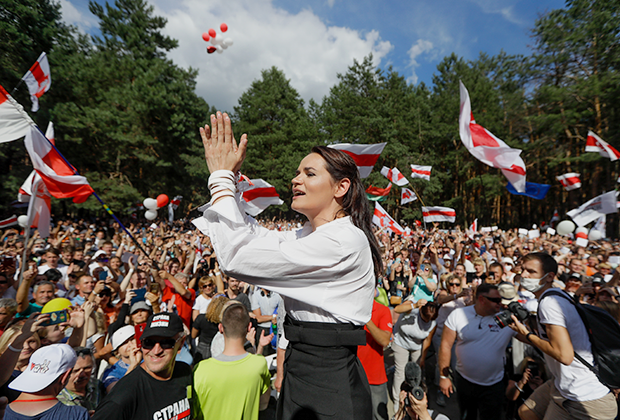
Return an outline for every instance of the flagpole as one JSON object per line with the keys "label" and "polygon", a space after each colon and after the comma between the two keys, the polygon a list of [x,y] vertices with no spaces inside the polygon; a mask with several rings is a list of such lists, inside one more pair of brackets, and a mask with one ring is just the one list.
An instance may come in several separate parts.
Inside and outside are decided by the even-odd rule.
{"label": "flagpole", "polygon": [[11,92],[11,96],[13,96],[14,92],[20,87],[23,82],[24,79],[22,78],[17,85]]}
{"label": "flagpole", "polygon": [[[426,206],[424,202],[423,201],[422,197],[418,194],[416,189],[414,188],[412,183],[409,183],[414,192],[419,199],[421,204],[425,207]],[[424,225],[424,229],[427,230],[426,222],[425,222],[423,214],[422,213],[422,217]]]}
{"label": "flagpole", "polygon": [[[125,232],[133,241],[136,246],[142,251],[144,255],[148,257],[149,255],[143,248],[141,245],[117,217],[113,212],[103,201],[93,189],[92,194],[101,204],[108,214],[112,216],[114,219]],[[80,175],[76,168],[68,162],[68,161],[50,140],[47,138],[38,125],[35,125],[36,127],[51,146],[71,169],[73,170],[75,175]],[[159,267],[156,261],[151,261],[155,268],[159,270]]]}
{"label": "flagpole", "polygon": [[27,247],[30,234],[33,214],[36,200],[38,199],[37,194],[40,183],[44,181],[39,177],[32,185],[31,190],[31,194],[27,214],[27,221],[25,229],[24,242],[24,249],[22,254],[22,258],[20,266],[20,272],[18,280],[18,288],[22,281],[23,281],[24,267],[26,267],[26,263],[28,246]]}

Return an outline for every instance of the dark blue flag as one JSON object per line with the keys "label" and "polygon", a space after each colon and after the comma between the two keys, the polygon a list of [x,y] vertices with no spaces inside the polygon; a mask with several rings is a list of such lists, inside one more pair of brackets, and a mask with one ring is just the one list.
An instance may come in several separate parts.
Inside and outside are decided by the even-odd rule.
{"label": "dark blue flag", "polygon": [[547,193],[551,186],[548,184],[541,184],[526,182],[526,191],[522,193],[517,191],[512,185],[513,184],[508,183],[506,187],[511,194],[518,195],[522,195],[533,198],[539,200],[544,199]]}

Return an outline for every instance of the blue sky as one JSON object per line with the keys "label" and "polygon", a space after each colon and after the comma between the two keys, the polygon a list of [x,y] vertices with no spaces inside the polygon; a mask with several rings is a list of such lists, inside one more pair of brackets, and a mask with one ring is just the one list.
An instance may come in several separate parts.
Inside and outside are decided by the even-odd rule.
{"label": "blue sky", "polygon": [[[239,97],[255,79],[260,79],[260,70],[275,66],[280,68],[305,100],[312,98],[320,102],[337,80],[337,74],[346,72],[354,59],[361,60],[372,52],[377,65],[384,69],[391,65],[411,83],[423,82],[430,84],[437,65],[445,56],[453,52],[467,59],[475,59],[481,51],[493,56],[503,50],[510,54],[529,54],[532,41],[530,31],[537,17],[551,10],[564,7],[564,2],[557,0],[440,0],[427,1],[407,0],[384,1],[368,0],[218,0],[149,0],[158,14],[169,19],[165,33],[179,40],[179,48],[170,53],[170,58],[180,66],[198,68],[197,91],[211,105],[223,110],[232,110]],[[96,31],[97,21],[88,11],[86,0],[61,0],[64,19],[89,34]],[[221,22],[229,24],[229,30],[225,35],[233,39],[234,44],[221,54],[206,54],[207,45],[201,38],[201,34],[211,28],[218,29]]]}

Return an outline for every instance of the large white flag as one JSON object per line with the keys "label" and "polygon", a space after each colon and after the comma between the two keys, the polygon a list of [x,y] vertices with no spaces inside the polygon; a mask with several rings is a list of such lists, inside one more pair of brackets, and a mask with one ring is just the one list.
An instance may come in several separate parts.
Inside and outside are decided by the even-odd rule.
{"label": "large white flag", "polygon": [[369,144],[359,144],[341,143],[328,146],[335,149],[340,150],[352,157],[356,164],[361,178],[365,178],[369,176],[375,164],[387,143]]}
{"label": "large white flag", "polygon": [[375,207],[372,222],[376,225],[382,228],[390,230],[397,234],[404,235],[405,231],[385,210],[378,202],[375,202]]}
{"label": "large white flag", "polygon": [[428,166],[414,165],[412,164],[410,165],[412,173],[411,174],[412,178],[421,178],[430,181],[430,177],[432,168],[432,166]]}
{"label": "large white flag", "polygon": [[280,198],[276,190],[273,186],[262,179],[252,179],[250,183],[243,182],[239,184],[239,188],[242,193],[242,201],[241,201],[244,211],[252,216],[256,216],[259,214],[271,205],[280,205],[284,203]]}
{"label": "large white flag", "polygon": [[44,93],[48,91],[51,85],[51,75],[48,60],[45,52],[43,52],[27,73],[22,78],[26,83],[30,93],[32,102],[32,112],[36,112],[39,108],[39,104],[38,100]]}
{"label": "large white flag", "polygon": [[29,116],[23,109],[21,105],[14,100],[2,86],[0,86],[0,143],[12,141],[22,138],[29,132],[31,126],[35,125],[34,121]]}
{"label": "large white flag", "polygon": [[401,205],[403,205],[413,201],[417,200],[417,197],[415,193],[411,190],[407,188],[402,188],[401,191]]}
{"label": "large white flag", "polygon": [[470,100],[468,92],[463,83],[459,81],[460,85],[460,94],[461,106],[459,120],[459,131],[462,142],[471,154],[482,162],[492,167],[500,169],[504,175],[518,192],[525,192],[526,188],[526,169],[525,164],[520,156],[522,151],[511,147],[484,128],[476,123],[472,113]]}
{"label": "large white flag", "polygon": [[568,212],[567,215],[572,218],[575,223],[579,226],[583,226],[593,221],[606,214],[617,213],[617,206],[616,191],[610,191],[594,198],[583,204],[579,207]]}
{"label": "large white flag", "polygon": [[447,222],[454,223],[456,214],[455,210],[451,208],[443,207],[422,207],[423,218],[426,223],[433,222]]}
{"label": "large white flag", "polygon": [[400,171],[396,168],[389,169],[389,168],[384,166],[381,170],[381,174],[385,176],[389,180],[399,186],[404,186],[410,182],[404,177]]}

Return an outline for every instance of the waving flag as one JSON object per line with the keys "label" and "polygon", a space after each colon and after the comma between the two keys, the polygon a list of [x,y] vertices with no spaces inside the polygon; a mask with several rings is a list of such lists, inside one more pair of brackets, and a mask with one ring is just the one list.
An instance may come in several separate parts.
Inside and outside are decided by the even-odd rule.
{"label": "waving flag", "polygon": [[476,218],[472,224],[471,226],[470,224],[468,231],[468,235],[471,240],[473,240],[475,235],[478,231],[478,219]]}
{"label": "waving flag", "polygon": [[574,190],[581,187],[580,173],[567,173],[556,177],[556,178],[563,186],[566,191]]}
{"label": "waving flag", "polygon": [[403,205],[413,201],[417,200],[417,197],[415,193],[411,190],[407,188],[402,188],[401,191],[401,205]]}
{"label": "waving flag", "polygon": [[445,207],[422,207],[423,218],[426,223],[433,222],[444,222],[442,221],[453,223],[455,222],[456,213],[454,209]]}
{"label": "waving flag", "polygon": [[412,178],[420,178],[431,181],[430,180],[430,176],[432,168],[432,166],[423,166],[410,164],[412,173],[411,174]]}
{"label": "waving flag", "polygon": [[242,206],[245,212],[255,217],[271,205],[280,205],[284,203],[280,198],[276,190],[273,186],[262,179],[252,179],[249,184],[243,183],[239,184],[239,187],[242,192]]}
{"label": "waving flag", "polygon": [[26,82],[32,101],[32,112],[37,112],[39,108],[39,104],[38,100],[44,93],[48,91],[51,85],[51,75],[48,60],[45,52],[43,52],[27,73],[26,73],[22,79]]}
{"label": "waving flag", "polygon": [[589,130],[586,145],[585,152],[598,152],[601,156],[610,158],[611,161],[614,161],[620,158],[620,153],[606,142],[593,132]]}
{"label": "waving flag", "polygon": [[579,226],[583,226],[606,214],[617,213],[617,206],[616,191],[610,191],[594,198],[583,204],[579,207],[568,212],[567,215],[572,218],[575,223]]}
{"label": "waving flag", "polygon": [[552,223],[556,222],[560,221],[559,213],[557,209],[555,209],[552,217],[550,221],[550,224],[554,224]]}
{"label": "waving flag", "polygon": [[397,168],[390,169],[384,166],[381,170],[381,174],[385,176],[392,182],[399,186],[403,186],[409,183],[409,182],[400,172]]}
{"label": "waving flag", "polygon": [[540,200],[544,199],[551,186],[552,185],[546,184],[541,184],[529,182],[526,182],[526,188],[524,192],[517,191],[515,187],[511,184],[506,185],[507,190],[512,194],[517,195],[521,195]]}
{"label": "waving flag", "polygon": [[373,216],[372,221],[374,224],[384,229],[390,230],[397,234],[403,235],[406,231],[392,218],[389,215],[378,202],[376,202]]}
{"label": "waving flag", "polygon": [[45,133],[45,137],[54,145],[55,145],[55,136],[53,124],[51,121],[48,124],[48,126]]}
{"label": "waving flag", "polygon": [[522,151],[519,149],[511,148],[503,141],[475,122],[471,108],[470,98],[467,90],[461,81],[460,86],[461,109],[459,119],[459,131],[462,142],[471,154],[482,162],[492,167],[500,169],[505,176],[518,192],[525,192],[526,188],[526,167],[520,155]]}
{"label": "waving flag", "polygon": [[383,189],[371,186],[370,186],[366,189],[366,193],[369,200],[374,201],[382,201],[386,199],[391,189],[393,183],[389,183],[388,187],[387,187]]}
{"label": "waving flag", "polygon": [[28,222],[31,227],[36,227],[39,231],[39,235],[43,238],[49,237],[50,232],[51,208],[51,197],[42,179],[38,178],[32,186],[35,194],[30,198],[30,202],[28,210]]}
{"label": "waving flag", "polygon": [[26,148],[30,156],[34,168],[41,177],[50,194],[56,198],[73,198],[73,203],[83,203],[94,192],[85,177],[79,175],[75,175],[75,171],[61,156],[58,152],[36,127],[32,127],[26,136],[25,141]]}
{"label": "waving flag", "polygon": [[335,149],[343,151],[353,158],[356,163],[359,172],[362,179],[369,176],[375,164],[387,143],[369,144],[359,144],[341,143],[338,144],[327,146]]}
{"label": "waving flag", "polygon": [[25,136],[30,129],[35,124],[25,111],[24,111],[22,106],[14,100],[2,86],[0,86],[0,143],[12,141],[16,140]]}
{"label": "waving flag", "polygon": [[18,216],[14,215],[13,216],[7,219],[0,221],[0,229],[3,229],[17,224],[17,217]]}
{"label": "waving flag", "polygon": [[173,223],[174,217],[174,212],[178,207],[183,197],[179,195],[180,196],[176,196],[169,202],[168,207],[168,216],[169,222]]}

